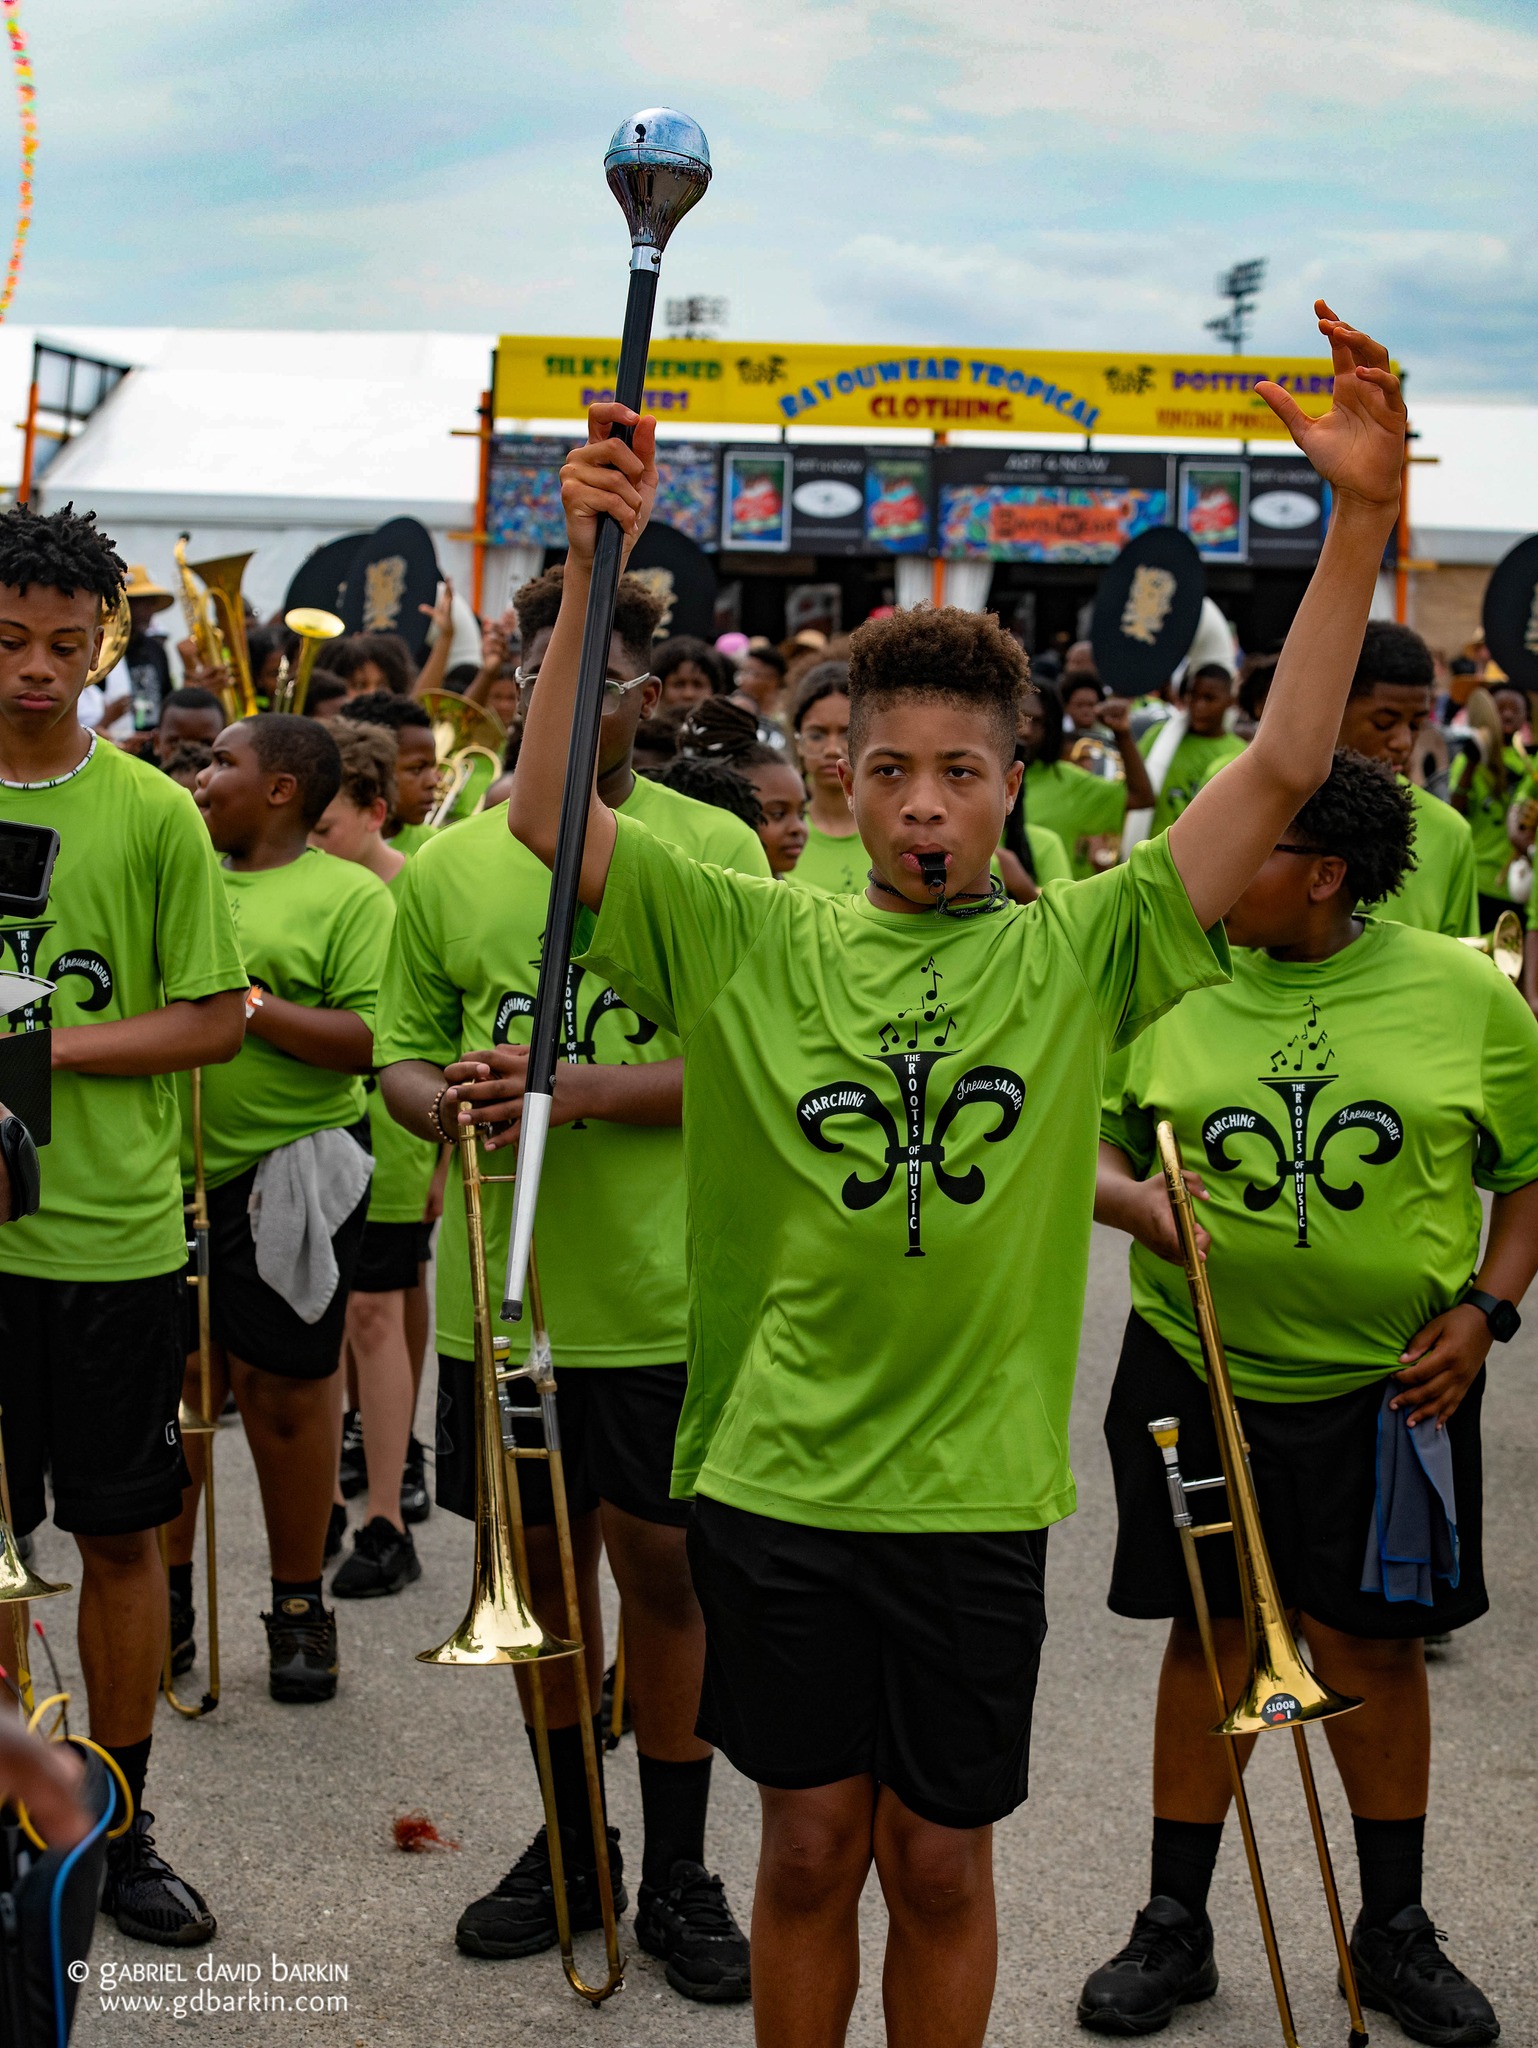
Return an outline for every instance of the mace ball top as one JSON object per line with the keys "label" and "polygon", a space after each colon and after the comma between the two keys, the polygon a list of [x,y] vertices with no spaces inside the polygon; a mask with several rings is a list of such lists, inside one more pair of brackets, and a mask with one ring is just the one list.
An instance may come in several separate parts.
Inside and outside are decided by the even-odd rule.
{"label": "mace ball top", "polygon": [[679,219],[702,197],[712,176],[708,143],[697,122],[670,108],[649,108],[629,117],[615,132],[604,159],[607,182],[626,216],[633,244],[662,251]]}

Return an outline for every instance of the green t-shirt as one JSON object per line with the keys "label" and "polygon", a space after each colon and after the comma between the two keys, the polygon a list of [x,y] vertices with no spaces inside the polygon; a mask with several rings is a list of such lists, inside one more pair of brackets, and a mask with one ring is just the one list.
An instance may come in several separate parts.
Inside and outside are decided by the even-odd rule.
{"label": "green t-shirt", "polygon": [[1044,1526],[1073,1510],[1067,1427],[1086,1277],[1101,1082],[1106,1055],[1184,993],[1227,972],[1223,937],[1202,935],[1164,841],[1088,883],[1051,883],[1036,902],[965,920],[878,910],[865,899],[764,886],[695,863],[622,819],[602,906],[583,962],[680,1035],[685,1047],[684,1141],[690,1216],[689,1384],[677,1441],[673,1489],[808,1526],[881,1530],[996,1530]]}
{"label": "green t-shirt", "polygon": [[[0,817],[57,829],[61,839],[47,907],[36,920],[0,915],[0,965],[57,982],[55,995],[8,1020],[5,1029],[26,1031],[118,1020],[247,985],[208,830],[187,791],[141,760],[99,740],[78,771],[50,785],[0,784]],[[52,1279],[116,1281],[154,1276],[185,1264],[186,1240],[177,1159],[179,1120],[172,1076],[101,1076],[56,1072],[52,1084],[52,1142],[41,1151],[42,1207],[36,1216],[0,1226],[0,1271]]]}
{"label": "green t-shirt", "polygon": [[435,839],[437,829],[423,824],[405,824],[392,836],[385,842],[403,856],[410,857]]}
{"label": "green t-shirt", "polygon": [[[557,1367],[625,1367],[681,1361],[686,1348],[685,1197],[681,1131],[592,1120],[554,1126],[549,1135],[540,1195],[536,1255]],[[443,1067],[469,1051],[528,1040],[550,885],[549,871],[509,833],[504,804],[443,834],[402,872],[394,939],[381,993],[375,1052],[378,1066],[419,1058]],[[638,1013],[588,970],[574,967],[568,979],[566,1057],[632,1066],[679,1058],[679,1039]],[[770,871],[760,840],[741,819],[638,777],[621,814],[705,860],[763,877]],[[450,1357],[474,1356],[464,1202],[456,1155],[450,1166],[437,1266],[437,1344]],[[492,1303],[501,1303],[511,1211],[510,1186],[496,1183],[482,1190]],[[509,1150],[485,1161],[490,1172],[512,1172]],[[498,1324],[521,1356],[528,1331]]]}
{"label": "green t-shirt", "polygon": [[857,832],[838,838],[831,837],[809,823],[807,843],[786,879],[821,893],[840,896],[863,891],[866,885],[870,861]]}
{"label": "green t-shirt", "polygon": [[[1170,762],[1154,807],[1149,836],[1157,836],[1172,824],[1216,772],[1244,752],[1245,743],[1233,734],[1202,736],[1188,731],[1179,743]],[[1146,760],[1162,728],[1157,725],[1142,733],[1137,743]]]}
{"label": "green t-shirt", "polygon": [[1049,881],[1073,879],[1073,870],[1068,851],[1061,837],[1054,831],[1028,821],[1026,825],[1026,837],[1031,850],[1037,886],[1045,886]]}
{"label": "green t-shirt", "polygon": [[1529,764],[1510,747],[1505,750],[1507,777],[1504,789],[1498,789],[1490,770],[1479,764],[1470,771],[1468,755],[1458,754],[1449,771],[1449,789],[1457,792],[1469,786],[1466,819],[1472,834],[1479,893],[1509,900],[1506,873],[1515,851],[1505,828],[1508,809],[1522,790]]}
{"label": "green t-shirt", "polygon": [[[392,913],[391,892],[363,867],[310,848],[285,866],[249,872],[221,870],[249,980],[283,999],[306,1006],[353,1011],[372,1029],[377,992],[387,956]],[[205,1071],[203,1089],[204,1162],[207,1185],[217,1188],[283,1145],[323,1130],[351,1126],[364,1116],[365,1100],[362,1077],[306,1064],[249,1031],[235,1061]],[[183,1149],[183,1174],[191,1177],[190,1137]]]}
{"label": "green t-shirt", "polygon": [[[1236,1391],[1265,1400],[1309,1400],[1346,1392],[1394,1373],[1404,1346],[1427,1319],[1454,1303],[1477,1264],[1482,1215],[1475,1184],[1503,1193],[1538,1178],[1538,1026],[1521,995],[1490,962],[1448,938],[1369,918],[1357,941],[1321,964],[1279,963],[1263,952],[1235,952],[1232,984],[1193,996],[1143,1035],[1109,1073],[1101,1133],[1146,1174],[1155,1170],[1155,1123],[1171,1118],[1187,1168],[1200,1173],[1211,1199],[1196,1206],[1213,1240],[1207,1268]],[[1134,1306],[1185,1358],[1200,1359],[1184,1272],[1135,1244],[1130,1255]]]}
{"label": "green t-shirt", "polygon": [[1474,841],[1469,823],[1447,803],[1401,777],[1401,785],[1409,789],[1416,822],[1412,846],[1417,866],[1407,875],[1399,891],[1371,908],[1375,917],[1454,937],[1477,934],[1479,928]]}
{"label": "green t-shirt", "polygon": [[1030,763],[1025,772],[1025,807],[1028,824],[1042,826],[1058,834],[1066,846],[1076,877],[1086,878],[1097,872],[1080,850],[1083,838],[1121,833],[1126,815],[1126,783],[1093,775],[1073,764],[1061,761],[1054,764]]}
{"label": "green t-shirt", "polygon": [[[435,1143],[415,1137],[390,1116],[376,1082],[371,1078],[365,1082],[371,1149],[376,1163],[370,1183],[368,1221],[399,1224],[422,1222],[440,1149]],[[409,869],[402,866],[386,886],[393,894]]]}

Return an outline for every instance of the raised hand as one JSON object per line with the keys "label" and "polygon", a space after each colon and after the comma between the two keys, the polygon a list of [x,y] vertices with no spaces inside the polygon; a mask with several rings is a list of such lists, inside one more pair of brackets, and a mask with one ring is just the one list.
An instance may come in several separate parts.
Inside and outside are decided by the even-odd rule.
{"label": "raised hand", "polygon": [[[584,567],[591,565],[601,516],[608,514],[619,523],[625,535],[623,555],[626,560],[648,521],[658,484],[655,456],[656,418],[639,415],[613,401],[589,407],[589,442],[572,450],[562,469],[562,501],[571,560]],[[613,436],[613,428],[626,425],[635,427],[633,448]]]}
{"label": "raised hand", "polygon": [[1130,730],[1131,701],[1117,695],[1104,700],[1100,706],[1098,715],[1101,723],[1114,734],[1120,735]]}
{"label": "raised hand", "polygon": [[1335,375],[1332,411],[1319,418],[1310,418],[1280,386],[1266,380],[1255,387],[1290,433],[1298,447],[1337,494],[1351,496],[1372,507],[1397,507],[1400,496],[1407,417],[1398,379],[1390,369],[1387,351],[1369,336],[1339,320],[1324,300],[1314,302],[1320,330],[1330,344]]}

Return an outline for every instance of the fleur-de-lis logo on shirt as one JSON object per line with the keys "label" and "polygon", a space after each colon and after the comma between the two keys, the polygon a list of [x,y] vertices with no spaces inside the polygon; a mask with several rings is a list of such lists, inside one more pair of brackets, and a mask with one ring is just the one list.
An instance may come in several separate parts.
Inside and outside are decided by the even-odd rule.
{"label": "fleur-de-lis logo on shirt", "polygon": [[1286,1137],[1260,1112],[1237,1105],[1216,1111],[1203,1122],[1202,1140],[1208,1164],[1214,1171],[1235,1172],[1241,1163],[1227,1152],[1229,1139],[1249,1132],[1266,1140],[1275,1156],[1275,1179],[1245,1184],[1242,1201],[1253,1214],[1272,1208],[1289,1184],[1292,1190],[1297,1230],[1294,1248],[1309,1249],[1308,1202],[1310,1182],[1335,1210],[1348,1213],[1362,1206],[1366,1192],[1360,1179],[1337,1185],[1327,1178],[1326,1154],[1333,1141],[1346,1132],[1370,1132],[1374,1143],[1358,1162],[1361,1167],[1386,1165],[1401,1152],[1404,1137],[1402,1118],[1390,1104],[1371,1098],[1349,1103],[1329,1117],[1310,1144],[1309,1133],[1315,1102],[1322,1092],[1336,1085],[1337,1077],[1324,1072],[1336,1059],[1316,1003],[1311,1002],[1303,1024],[1271,1057],[1271,1074],[1257,1078],[1280,1098],[1286,1111]]}
{"label": "fleur-de-lis logo on shirt", "polygon": [[[43,939],[55,926],[53,921],[0,927],[0,960],[12,956],[19,972],[57,982],[76,975],[89,985],[87,992],[76,999],[76,1008],[89,1012],[101,1011],[111,1002],[114,984],[112,970],[103,956],[91,949],[66,949],[45,968],[38,965]],[[50,1028],[52,1021],[52,998],[45,997],[17,1012],[13,1029],[25,1032]]]}
{"label": "fleur-de-lis logo on shirt", "polygon": [[881,1028],[875,1062],[892,1074],[898,1091],[895,1116],[882,1091],[857,1080],[839,1081],[811,1091],[797,1104],[797,1117],[807,1140],[823,1153],[838,1154],[845,1148],[826,1128],[844,1117],[863,1118],[875,1125],[885,1141],[881,1171],[871,1180],[851,1171],[839,1192],[845,1207],[856,1212],[874,1207],[891,1192],[901,1172],[906,1196],[907,1257],[923,1256],[921,1216],[925,1168],[941,1194],[963,1206],[977,1202],[987,1189],[984,1172],[975,1164],[956,1174],[946,1165],[946,1146],[957,1118],[976,1105],[994,1110],[996,1120],[982,1135],[989,1144],[1004,1141],[1016,1129],[1025,1104],[1025,1085],[1020,1076],[1002,1067],[976,1066],[960,1074],[929,1124],[930,1076],[941,1063],[957,1056],[962,1048],[943,1049],[956,1030],[955,1019],[938,992],[942,977],[932,957],[924,968],[927,980],[921,999]]}
{"label": "fleur-de-lis logo on shirt", "polygon": [[[622,1033],[626,1043],[639,1048],[657,1035],[656,1023],[642,1017],[613,990],[573,962],[568,967],[563,999],[561,1056],[573,1063],[597,1061],[595,1038],[597,1026],[604,1016],[621,1012],[632,1019],[636,1029]],[[494,1017],[493,1044],[507,1043],[513,1018],[533,1016],[533,995],[520,991],[506,991],[499,1000]],[[587,1129],[585,1120],[574,1120],[571,1129]],[[584,1005],[583,982],[590,984]],[[529,962],[537,974],[539,961]]]}

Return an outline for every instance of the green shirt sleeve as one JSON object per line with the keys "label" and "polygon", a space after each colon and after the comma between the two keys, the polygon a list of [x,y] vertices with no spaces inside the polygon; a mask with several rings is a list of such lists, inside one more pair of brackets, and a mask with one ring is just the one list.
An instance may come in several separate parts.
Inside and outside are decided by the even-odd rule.
{"label": "green shirt sleeve", "polygon": [[1232,969],[1221,923],[1203,933],[1163,836],[1139,844],[1128,861],[1088,881],[1046,893],[1041,900],[1047,914],[1060,922],[1113,1047],[1123,1046],[1189,991],[1229,980]]}
{"label": "green shirt sleeve", "polygon": [[1101,1139],[1123,1151],[1140,1177],[1146,1178],[1152,1169],[1155,1150],[1155,1121],[1140,1099],[1144,1089],[1134,1069],[1138,1051],[1136,1045],[1113,1054],[1107,1064],[1102,1101]]}
{"label": "green shirt sleeve", "polygon": [[394,908],[389,892],[382,886],[358,892],[332,926],[324,968],[325,1008],[352,1011],[373,1030],[380,983],[387,961]]}
{"label": "green shirt sleeve", "polygon": [[375,1034],[375,1062],[378,1067],[411,1059],[423,1059],[442,1067],[457,1059],[461,1050],[462,994],[446,967],[434,934],[438,928],[424,904],[424,868],[413,860],[402,873],[394,891],[396,914],[379,992]]}
{"label": "green shirt sleeve", "polygon": [[580,964],[605,974],[614,989],[665,1028],[686,1039],[752,948],[776,906],[782,885],[698,862],[664,843],[642,824],[616,815],[617,838],[597,922],[585,917],[579,924]]}
{"label": "green shirt sleeve", "polygon": [[164,807],[156,880],[155,949],[161,965],[165,1001],[196,1000],[221,991],[246,988],[249,984],[216,854],[203,820],[189,794],[179,793],[181,800]]}
{"label": "green shirt sleeve", "polygon": [[1054,880],[1072,880],[1073,869],[1067,848],[1061,836],[1050,828],[1027,823],[1025,830],[1034,863],[1036,880],[1039,886]]}
{"label": "green shirt sleeve", "polygon": [[1538,1179],[1538,1039],[1538,1022],[1517,987],[1499,973],[1486,1016],[1482,1050],[1482,1115],[1474,1178],[1478,1185],[1496,1194],[1509,1193]]}

